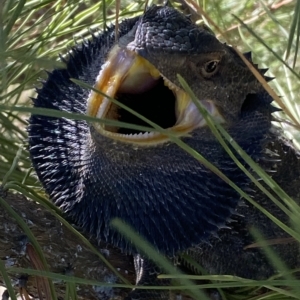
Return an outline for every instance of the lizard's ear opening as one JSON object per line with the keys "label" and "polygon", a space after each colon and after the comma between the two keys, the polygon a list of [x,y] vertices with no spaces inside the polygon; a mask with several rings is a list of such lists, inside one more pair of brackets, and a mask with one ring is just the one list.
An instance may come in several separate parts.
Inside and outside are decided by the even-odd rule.
{"label": "lizard's ear opening", "polygon": [[241,112],[242,114],[252,110],[254,109],[256,105],[255,104],[256,95],[254,94],[248,94],[245,99],[241,107]]}
{"label": "lizard's ear opening", "polygon": [[280,111],[271,105],[272,101],[272,97],[271,99],[268,94],[265,90],[260,91],[262,92],[256,93],[249,93],[246,97],[241,107],[241,117],[245,118],[245,115],[249,115],[249,113],[263,112],[264,117],[269,117],[270,119],[273,112]]}

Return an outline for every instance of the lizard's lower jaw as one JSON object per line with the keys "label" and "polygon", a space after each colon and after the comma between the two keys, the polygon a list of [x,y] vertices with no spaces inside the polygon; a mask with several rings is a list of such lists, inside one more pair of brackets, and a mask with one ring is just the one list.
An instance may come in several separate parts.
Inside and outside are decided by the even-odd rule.
{"label": "lizard's lower jaw", "polygon": [[[166,78],[150,63],[135,53],[115,46],[109,54],[106,63],[103,65],[98,77],[94,88],[103,94],[93,91],[91,92],[88,100],[87,111],[88,115],[99,118],[113,120],[151,127],[150,125],[131,114],[110,100],[112,98],[116,99],[147,118],[161,127],[170,130],[170,133],[180,136],[186,135],[195,129],[206,125],[205,120],[187,94],[181,89],[175,85]],[[126,129],[115,126],[108,126],[96,122],[93,126],[101,135],[124,142],[143,145],[151,145],[168,141],[168,135],[158,132],[154,130],[149,132]],[[218,111],[212,101],[200,101],[211,115],[220,118]]]}

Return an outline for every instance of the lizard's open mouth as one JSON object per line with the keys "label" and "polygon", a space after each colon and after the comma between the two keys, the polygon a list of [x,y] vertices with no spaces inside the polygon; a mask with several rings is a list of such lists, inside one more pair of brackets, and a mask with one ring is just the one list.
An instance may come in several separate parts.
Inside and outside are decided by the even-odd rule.
{"label": "lizard's open mouth", "polygon": [[[87,114],[94,117],[119,121],[144,126],[151,127],[148,123],[117,105],[111,101],[108,97],[117,99],[118,101],[165,129],[169,129],[178,136],[182,136],[187,134],[196,128],[205,125],[205,121],[195,105],[186,93],[167,79],[155,67],[142,57],[131,51],[115,46],[110,53],[96,81],[95,88],[108,96],[106,97],[96,92],[92,91],[88,99]],[[164,134],[155,131],[148,132],[114,126],[109,126],[98,123],[93,126],[103,135],[118,140],[131,143],[149,145],[163,142],[168,140],[168,136]],[[214,104],[210,101],[201,101],[211,115],[220,117],[219,113]]]}

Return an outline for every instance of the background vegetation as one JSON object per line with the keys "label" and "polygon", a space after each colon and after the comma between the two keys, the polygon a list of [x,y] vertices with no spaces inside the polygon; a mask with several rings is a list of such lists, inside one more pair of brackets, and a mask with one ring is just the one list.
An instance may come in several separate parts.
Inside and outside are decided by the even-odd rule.
{"label": "background vegetation", "polygon": [[[0,0],[0,181],[4,187],[19,186],[27,190],[33,190],[45,197],[31,167],[27,149],[27,137],[26,128],[29,115],[28,110],[22,108],[31,108],[31,102],[30,97],[35,97],[35,87],[41,86],[40,80],[47,78],[46,70],[50,71],[54,68],[62,66],[57,54],[65,55],[70,48],[77,42],[90,37],[90,30],[98,31],[115,22],[116,0],[94,1],[65,1],[35,0],[30,1],[20,0]],[[288,121],[281,124],[288,137],[299,143],[300,139],[299,123],[300,119],[300,99],[299,95],[300,87],[300,61],[297,54],[299,45],[300,27],[300,1],[282,0],[263,0],[259,1],[249,0],[199,0],[198,3],[210,18],[216,23],[223,33],[223,35],[210,25],[212,29],[221,40],[228,40],[242,51],[252,51],[254,60],[261,67],[266,67],[270,69],[267,75],[277,77],[271,83],[272,88],[280,95],[292,119],[283,114],[279,113],[277,118],[283,118]],[[300,294],[292,289],[276,288],[269,282],[267,291],[262,291],[258,294],[250,293],[256,289],[257,285],[266,287],[266,283],[241,283],[242,287],[226,293],[227,299],[285,299],[291,297],[300,299]],[[120,0],[120,20],[142,13],[145,7],[145,1],[141,0],[132,1]],[[181,2],[170,1],[178,8],[188,10]],[[201,22],[210,23],[206,17]],[[160,1],[149,1],[149,5]]]}

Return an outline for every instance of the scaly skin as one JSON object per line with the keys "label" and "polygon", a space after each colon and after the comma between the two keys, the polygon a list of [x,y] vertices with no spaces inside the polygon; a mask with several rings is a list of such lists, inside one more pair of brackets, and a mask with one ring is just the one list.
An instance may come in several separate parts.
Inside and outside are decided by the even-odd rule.
{"label": "scaly skin", "polygon": [[[249,227],[256,227],[268,239],[282,238],[288,236],[263,214],[248,204],[241,205],[240,196],[217,176],[207,169],[175,144],[169,141],[143,146],[102,135],[97,126],[85,122],[33,115],[30,120],[29,133],[30,152],[33,165],[50,198],[78,224],[101,240],[114,245],[129,253],[136,255],[139,250],[110,227],[110,221],[116,217],[121,218],[164,254],[172,256],[187,252],[211,274],[228,274],[256,279],[269,277],[276,272],[259,249],[244,249],[254,241],[249,232]],[[131,19],[120,24],[119,41],[116,49],[113,28],[75,49],[66,64],[66,69],[53,71],[33,102],[35,106],[96,116],[95,107],[91,103],[89,91],[71,82],[69,78],[75,78],[96,86],[100,81],[98,75],[107,59],[114,63],[113,52],[126,54],[142,57],[156,68],[160,74],[178,87],[177,73],[182,74],[200,101],[210,101],[222,117],[224,127],[248,154],[266,169],[274,168],[274,178],[298,203],[300,198],[300,172],[299,153],[271,125],[273,108],[271,104],[272,100],[232,48],[219,42],[211,33],[195,25],[187,18],[172,8],[153,6],[139,19]],[[257,189],[229,157],[206,126],[193,128],[182,140],[209,160],[240,187],[249,190],[252,197],[283,222],[289,223],[288,217]],[[139,102],[148,97],[155,103],[155,96],[166,95],[161,101],[168,98],[168,92],[158,85],[158,92],[154,88],[135,95],[121,93],[114,95],[123,103]],[[289,266],[299,266],[297,243],[273,246]],[[129,299],[168,299],[167,293],[158,293],[149,297],[137,291],[130,294]],[[144,113],[149,119],[153,118],[146,108]],[[154,114],[161,109],[159,101]],[[113,71],[118,73],[119,62]],[[148,281],[142,278],[140,285]],[[138,78],[136,86],[142,84]],[[118,111],[117,115],[127,115]],[[165,110],[164,115],[172,114]]]}

